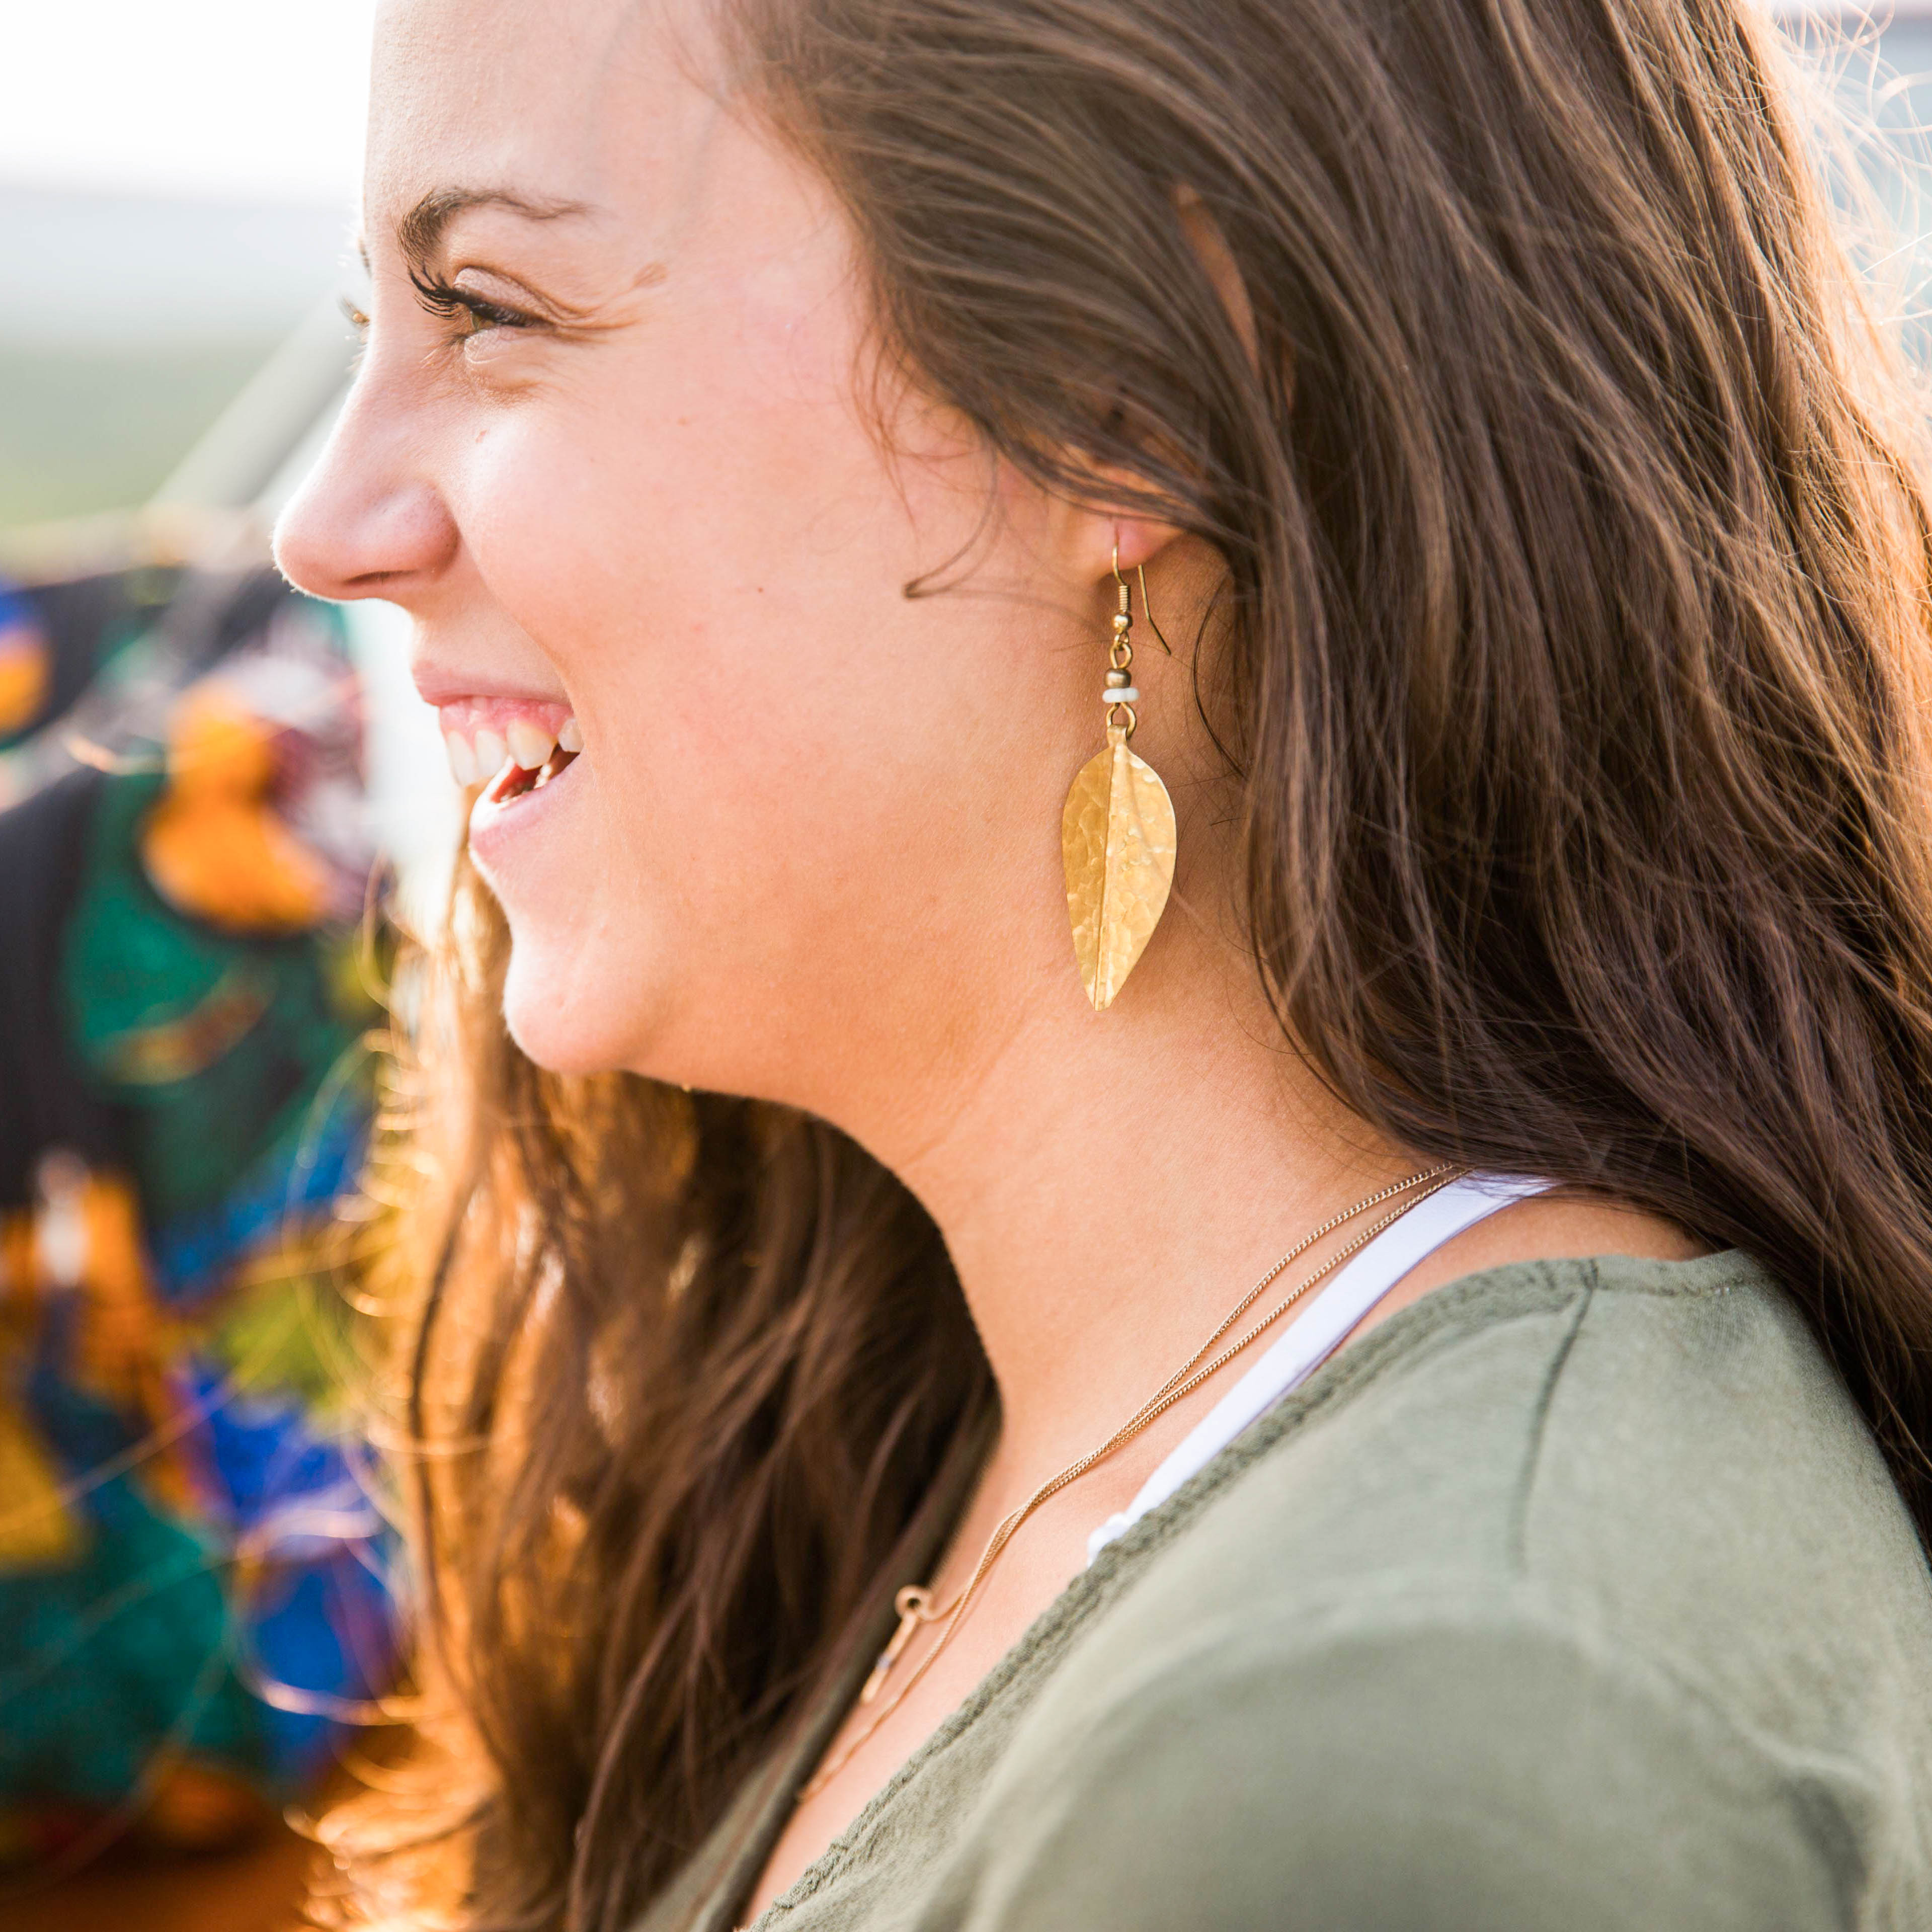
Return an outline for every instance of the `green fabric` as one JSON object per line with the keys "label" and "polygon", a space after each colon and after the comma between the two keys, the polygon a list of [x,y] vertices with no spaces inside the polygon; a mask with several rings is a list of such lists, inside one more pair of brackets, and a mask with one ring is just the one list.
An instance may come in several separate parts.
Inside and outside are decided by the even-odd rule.
{"label": "green fabric", "polygon": [[4,1810],[45,1804],[50,1794],[106,1814],[126,1802],[152,1766],[158,1744],[212,1764],[256,1768],[264,1756],[261,1707],[238,1677],[229,1641],[232,1618],[222,1576],[232,1556],[221,1541],[156,1510],[127,1475],[103,1483],[90,1498],[88,1541],[76,1562],[0,1574],[0,1848],[5,1846]]}
{"label": "green fabric", "polygon": [[[766,1932],[1797,1932],[1932,1926],[1932,1582],[1910,1522],[1862,1420],[1792,1305],[1754,1264],[1732,1252],[1681,1264],[1606,1260],[1520,1265],[1469,1278],[1426,1297],[1332,1360],[1082,1574],[759,1926]],[[816,1738],[754,1786],[644,1926],[730,1928]]]}
{"label": "green fabric", "polygon": [[[160,898],[141,866],[140,823],[164,788],[159,774],[118,775],[104,786],[62,956],[62,995],[75,1051],[98,1093],[125,1112],[130,1152],[151,1223],[214,1208],[254,1171],[272,1166],[303,1130],[315,1096],[359,1035],[363,1016],[338,997],[314,934],[262,938],[225,933],[177,912]],[[183,1022],[224,998],[259,1014],[238,1039],[186,1076],[145,1082],[118,1070],[130,1046],[148,1031]]]}

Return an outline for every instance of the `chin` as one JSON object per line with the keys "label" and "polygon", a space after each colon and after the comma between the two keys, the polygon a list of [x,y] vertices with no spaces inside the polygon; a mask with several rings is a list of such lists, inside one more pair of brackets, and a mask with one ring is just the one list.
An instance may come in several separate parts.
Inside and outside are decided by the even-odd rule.
{"label": "chin", "polygon": [[630,987],[628,1003],[593,983],[583,970],[584,955],[576,949],[524,944],[514,938],[514,926],[511,954],[505,981],[502,1009],[506,1028],[520,1052],[540,1067],[565,1076],[588,1076],[620,1070],[634,1064],[638,1016],[624,1008],[636,1001],[636,986]]}

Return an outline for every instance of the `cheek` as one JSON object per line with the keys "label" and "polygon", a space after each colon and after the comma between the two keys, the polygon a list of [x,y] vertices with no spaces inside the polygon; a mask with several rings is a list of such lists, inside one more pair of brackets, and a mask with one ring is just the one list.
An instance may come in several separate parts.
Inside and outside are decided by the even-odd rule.
{"label": "cheek", "polygon": [[574,694],[594,710],[609,692],[630,712],[646,664],[666,700],[706,686],[712,703],[751,705],[797,695],[798,638],[830,597],[850,611],[872,586],[897,590],[916,566],[904,503],[896,500],[884,457],[849,404],[849,350],[839,330],[813,332],[809,320],[760,318],[739,301],[728,325],[706,327],[706,315],[631,346],[593,346],[564,380],[520,399],[475,436],[461,465],[460,517],[466,538],[494,598],[580,690]]}
{"label": "cheek", "polygon": [[[851,406],[850,343],[813,330],[808,303],[761,326],[757,304],[739,299],[732,328],[691,332],[598,360],[596,393],[562,385],[522,397],[463,446],[458,487],[464,540],[490,596],[553,664],[584,728],[595,774],[567,879],[531,882],[509,908],[514,940],[509,1020],[533,1055],[553,1065],[626,1064],[666,1077],[768,1093],[786,1084],[760,1053],[780,1057],[878,1000],[877,962],[912,944],[938,959],[970,958],[1018,865],[1042,905],[1056,905],[1058,798],[1016,800],[994,773],[1042,770],[1048,762],[1011,740],[1052,716],[1052,629],[1037,597],[905,597],[904,586],[966,551],[986,522],[988,466],[977,448],[940,447],[916,464],[891,463]],[[982,687],[1006,694],[992,713],[977,716]]]}
{"label": "cheek", "polygon": [[[946,709],[921,667],[946,658],[919,635],[940,614],[902,596],[919,556],[904,500],[850,411],[758,384],[755,358],[686,362],[677,382],[640,375],[594,410],[563,394],[506,412],[466,447],[461,514],[466,543],[490,596],[554,665],[586,734],[594,770],[581,860],[570,879],[536,882],[510,910],[517,943],[509,992],[512,1027],[550,1064],[609,1055],[610,1042],[584,1036],[583,1016],[635,1008],[635,1025],[682,1010],[770,1002],[779,982],[800,1001],[823,1000],[842,954],[831,939],[878,921],[877,899],[904,908],[890,868],[906,858],[903,824],[920,784],[894,767],[922,764],[921,736]],[[553,1036],[574,1009],[574,1050]],[[670,392],[704,398],[680,410]]]}

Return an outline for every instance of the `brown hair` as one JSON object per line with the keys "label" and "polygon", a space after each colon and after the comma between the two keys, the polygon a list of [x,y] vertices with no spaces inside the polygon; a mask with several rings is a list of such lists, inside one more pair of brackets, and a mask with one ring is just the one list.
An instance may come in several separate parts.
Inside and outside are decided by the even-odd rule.
{"label": "brown hair", "polygon": [[[1246,930],[1283,1029],[1352,1109],[1420,1156],[1588,1184],[1762,1256],[1795,1296],[1864,1411],[1922,1527],[1932,1513],[1932,1019],[1924,995],[1932,936],[1916,720],[1929,576],[1925,506],[1864,370],[1874,347],[1786,95],[1770,30],[1727,0],[752,0],[733,17],[734,49],[779,123],[843,194],[872,266],[881,340],[1023,471],[1088,500],[1113,475],[1226,560],[1202,711],[1241,788]],[[460,1924],[616,1930],[659,1892],[798,1709],[962,1435],[986,1424],[995,1396],[940,1240],[902,1187],[836,1131],[770,1105],[538,1072],[505,1040],[495,1006],[505,940],[491,908],[466,886],[452,955],[466,1006],[468,1150],[410,1328],[410,1441],[429,1672],[461,1717],[470,1785],[422,1818],[469,1850],[451,1904]],[[1253,306],[1257,356],[1230,319],[1176,212],[1186,194],[1218,225]]]}

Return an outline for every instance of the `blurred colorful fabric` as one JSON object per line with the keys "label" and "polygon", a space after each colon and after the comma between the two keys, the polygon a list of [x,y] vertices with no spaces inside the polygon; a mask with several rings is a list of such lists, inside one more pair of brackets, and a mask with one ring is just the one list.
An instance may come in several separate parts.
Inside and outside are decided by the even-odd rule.
{"label": "blurred colorful fabric", "polygon": [[0,581],[0,745],[16,739],[38,719],[50,701],[52,680],[52,643],[36,608],[21,592]]}
{"label": "blurred colorful fabric", "polygon": [[[140,586],[92,586],[105,629],[50,622],[42,598],[0,589],[0,748],[15,716],[14,805],[0,812],[0,1864],[42,1864],[130,1828],[171,1845],[222,1843],[299,1794],[328,1763],[338,1720],[386,1688],[394,1653],[385,1527],[361,1478],[350,1413],[353,1341],[332,1275],[338,1204],[358,1168],[370,1102],[362,1040],[376,1012],[364,982],[368,847],[358,692],[334,614],[260,576],[178,584],[143,625]],[[113,742],[90,746],[79,724],[106,720]]]}

